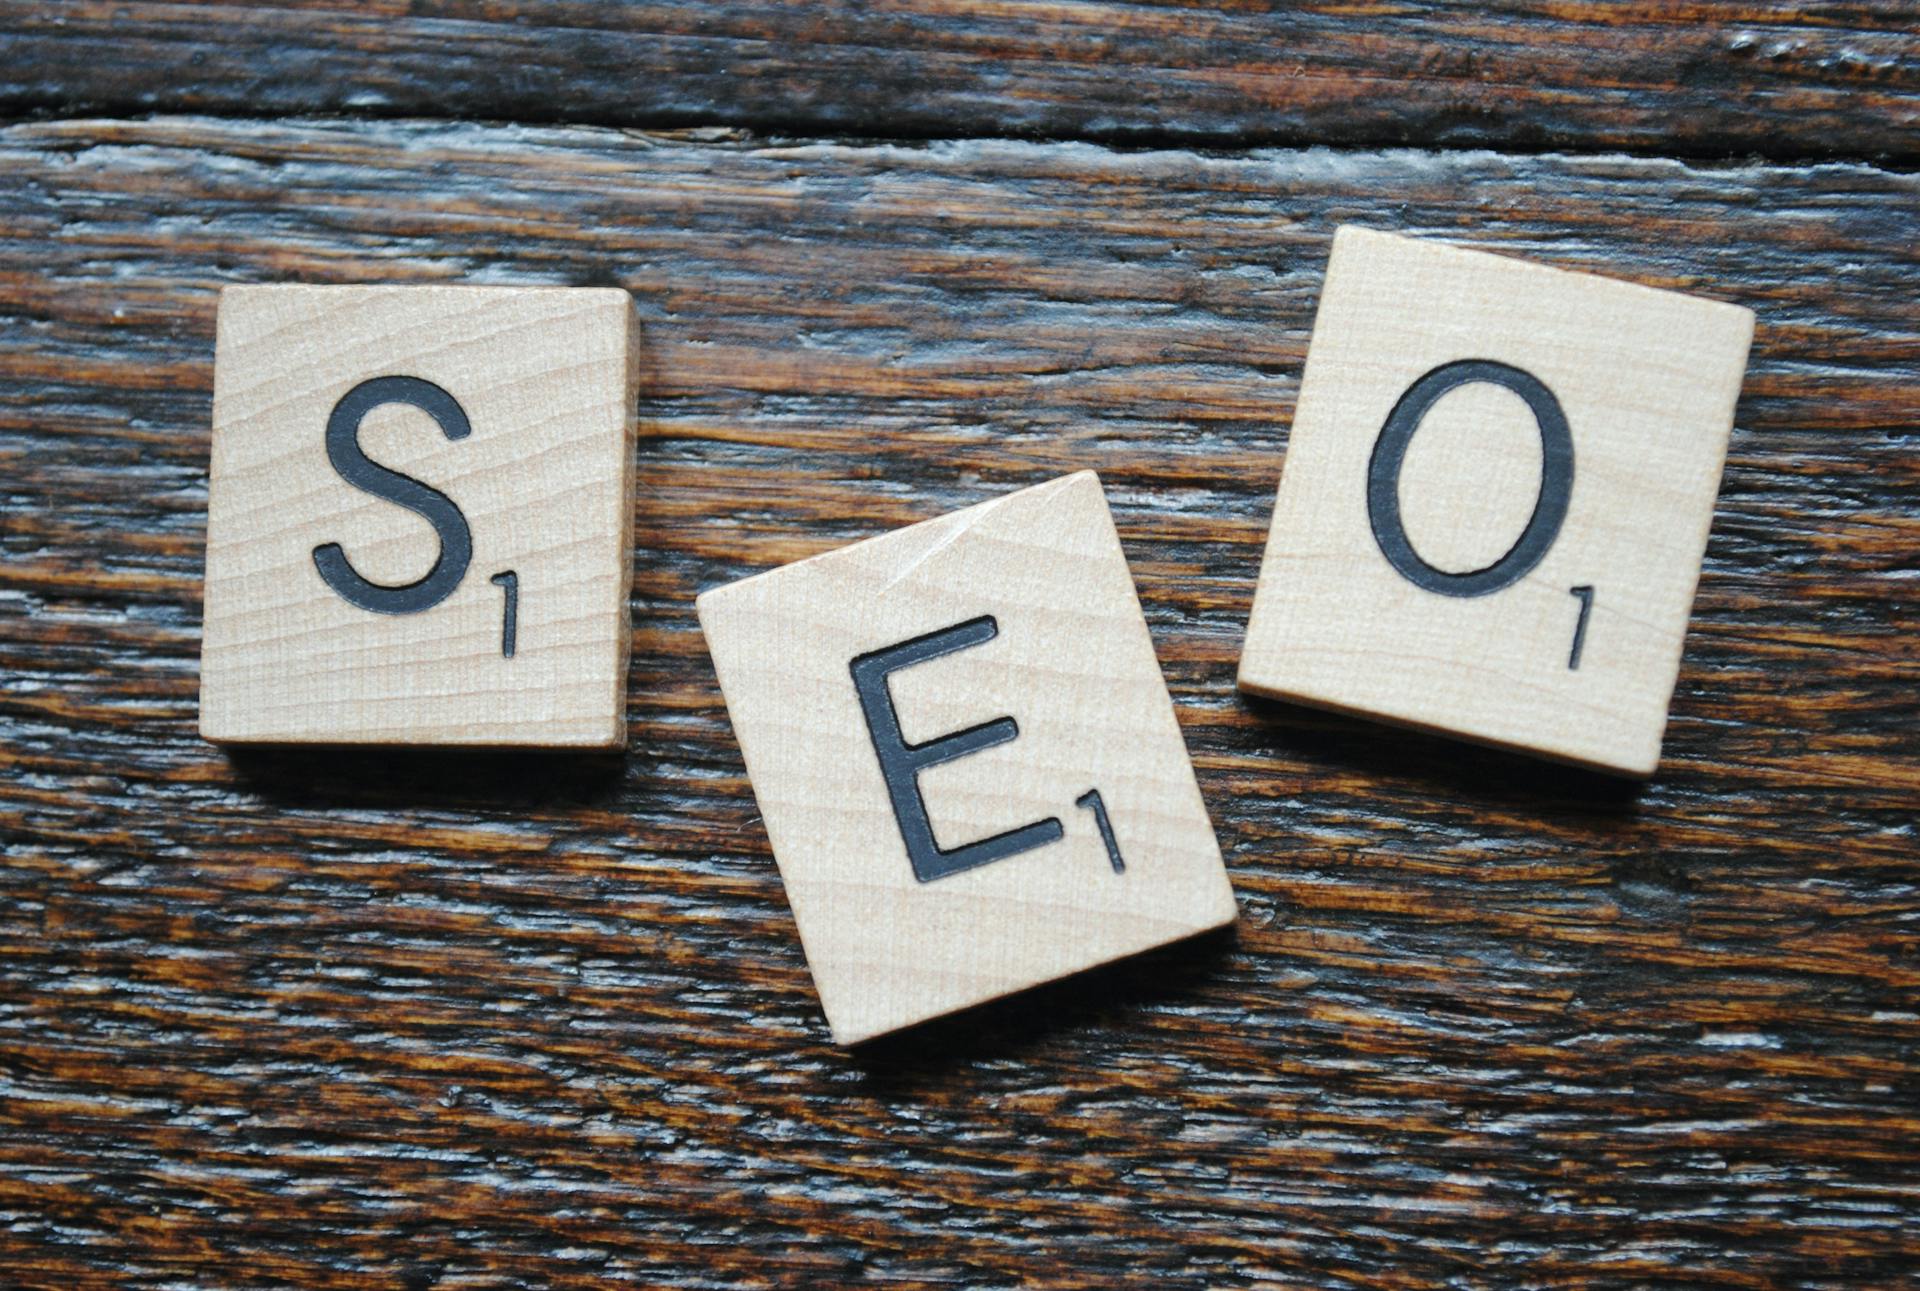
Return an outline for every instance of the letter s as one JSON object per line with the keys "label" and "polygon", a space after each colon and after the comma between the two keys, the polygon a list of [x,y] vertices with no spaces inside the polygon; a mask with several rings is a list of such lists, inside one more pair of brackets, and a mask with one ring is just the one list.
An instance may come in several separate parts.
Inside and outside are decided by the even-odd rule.
{"label": "letter s", "polygon": [[358,444],[359,427],[366,414],[382,404],[399,403],[416,407],[431,416],[449,440],[460,440],[472,433],[468,418],[457,401],[444,389],[424,379],[402,376],[383,376],[362,382],[346,394],[333,409],[325,429],[329,461],[342,478],[360,490],[411,510],[433,525],[441,548],[430,571],[416,582],[400,586],[379,585],[363,578],[350,564],[340,544],[330,543],[314,548],[313,559],[321,578],[337,593],[358,608],[385,614],[405,614],[428,610],[451,595],[463,578],[472,557],[472,535],[463,515],[450,498],[419,481],[370,460]]}

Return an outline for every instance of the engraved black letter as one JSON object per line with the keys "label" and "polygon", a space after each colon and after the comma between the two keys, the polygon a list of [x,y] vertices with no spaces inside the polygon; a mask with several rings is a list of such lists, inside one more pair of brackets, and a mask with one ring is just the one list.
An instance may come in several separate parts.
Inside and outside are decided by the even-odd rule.
{"label": "engraved black letter", "polygon": [[[1517,367],[1486,360],[1465,360],[1439,366],[1415,381],[1396,404],[1376,440],[1368,472],[1367,500],[1370,523],[1381,552],[1401,575],[1423,589],[1455,597],[1473,597],[1497,592],[1517,581],[1538,564],[1556,539],[1569,505],[1574,471],[1573,445],[1569,426],[1558,400],[1538,378]],[[1510,390],[1524,400],[1534,415],[1542,441],[1542,476],[1536,504],[1528,524],[1510,550],[1492,565],[1464,573],[1450,573],[1430,565],[1412,548],[1401,519],[1398,494],[1399,476],[1408,447],[1424,416],[1441,397],[1457,387],[1478,382],[1491,383]]]}
{"label": "engraved black letter", "polygon": [[387,403],[405,403],[428,413],[450,441],[467,437],[472,429],[462,408],[444,389],[420,378],[387,376],[366,380],[347,393],[333,409],[326,427],[327,456],[340,476],[355,487],[416,512],[433,526],[441,544],[437,560],[425,576],[412,584],[393,586],[371,583],[352,568],[338,542],[315,547],[312,557],[322,578],[334,591],[359,608],[386,614],[406,614],[430,609],[451,595],[464,577],[472,552],[471,534],[463,515],[449,497],[416,480],[373,462],[362,451],[357,440],[361,420],[374,408]]}
{"label": "engraved black letter", "polygon": [[997,622],[990,616],[983,616],[857,657],[849,665],[915,878],[927,882],[1028,851],[1062,839],[1064,831],[1058,818],[1050,818],[952,849],[942,849],[936,841],[917,778],[922,770],[1009,742],[1019,735],[1014,719],[1005,717],[915,745],[906,744],[886,679],[893,672],[987,642],[997,636]]}

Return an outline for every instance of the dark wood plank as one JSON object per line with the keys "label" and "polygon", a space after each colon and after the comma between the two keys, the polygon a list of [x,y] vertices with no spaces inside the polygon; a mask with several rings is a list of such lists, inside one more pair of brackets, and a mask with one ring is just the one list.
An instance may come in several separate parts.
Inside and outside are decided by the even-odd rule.
{"label": "dark wood plank", "polygon": [[1034,136],[1137,143],[1418,145],[1631,150],[1697,156],[1920,158],[1920,7],[1909,1],[1808,6],[1782,3],[1555,3],[1241,4],[1222,8],[1189,0],[981,5],[952,0],[716,4],[706,0],[611,5],[567,0],[452,0],[360,6],[305,0],[243,5],[112,0],[6,0],[1,5],[0,111],[202,110],[244,114],[340,112],[647,126],[728,125],[777,132],[939,137]]}
{"label": "dark wood plank", "polygon": [[[1207,156],[995,141],[869,148],[559,128],[156,119],[27,124],[0,130],[0,1264],[16,1285],[690,1285],[1528,1287],[1897,1285],[1920,1259],[1920,875],[1914,555],[1920,534],[1920,313],[1913,301],[1920,177],[1861,165],[1693,167],[1671,161],[1319,150]],[[1345,219],[1435,234],[1750,303],[1762,319],[1661,774],[1645,790],[1234,695],[1232,675],[1331,229]],[[1103,472],[1245,913],[1236,937],[1183,947],[852,1055],[830,1048],[691,609],[702,587],[1086,465]],[[221,283],[280,279],[615,283],[631,288],[646,329],[630,756],[608,761],[389,754],[222,756],[193,733],[214,297]]]}

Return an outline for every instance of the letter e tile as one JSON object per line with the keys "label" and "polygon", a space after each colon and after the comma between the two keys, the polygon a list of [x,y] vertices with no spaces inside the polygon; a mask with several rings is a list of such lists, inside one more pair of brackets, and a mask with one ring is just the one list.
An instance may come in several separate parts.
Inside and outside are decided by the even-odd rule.
{"label": "letter e tile", "polygon": [[1235,901],[1098,477],[1082,472],[704,593],[698,611],[830,1029],[840,1044],[860,1041],[1232,922]]}

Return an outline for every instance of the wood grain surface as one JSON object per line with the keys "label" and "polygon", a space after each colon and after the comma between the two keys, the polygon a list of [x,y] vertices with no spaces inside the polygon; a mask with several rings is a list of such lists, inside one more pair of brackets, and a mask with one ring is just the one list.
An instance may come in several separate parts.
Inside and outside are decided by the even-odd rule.
{"label": "wood grain surface", "polygon": [[0,69],[0,111],[350,112],[663,127],[713,124],[797,133],[1063,137],[1132,143],[1397,145],[1623,148],[1693,156],[1920,158],[1920,12],[1910,0],[1817,5],[1710,0],[1585,3],[1533,0],[1467,5],[1422,1],[1207,4],[1192,0],[1060,0],[981,4],[963,0],[752,0],[595,4],[580,0],[427,0],[348,5],[322,0],[235,4],[102,0],[0,0],[12,55]]}
{"label": "wood grain surface", "polygon": [[[25,1287],[903,1286],[1852,1287],[1913,1285],[1920,1254],[1920,758],[1915,691],[1920,529],[1920,175],[1861,159],[1818,164],[1421,149],[1112,149],[1085,141],[792,139],[452,121],[61,116],[0,127],[0,1282]],[[1235,694],[1234,671],[1332,228],[1347,221],[1453,239],[1747,304],[1760,319],[1660,774],[1642,788]],[[700,589],[1087,466],[1102,474],[1243,911],[1237,929],[851,1052],[830,1046],[692,610]],[[194,734],[215,298],[220,285],[255,281],[593,284],[631,289],[644,327],[628,756],[266,753],[229,758]],[[13,38],[9,84],[99,85],[115,71],[51,65],[41,30]],[[177,87],[175,100],[225,108],[290,79]],[[1911,93],[1853,120],[1910,151]],[[1842,114],[1864,101],[1841,68],[1818,78]],[[1620,90],[1652,122],[1671,101]],[[1787,127],[1761,115],[1729,147]]]}

